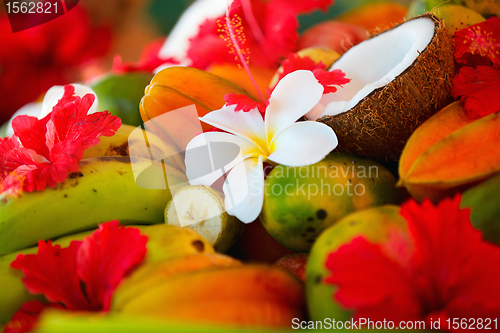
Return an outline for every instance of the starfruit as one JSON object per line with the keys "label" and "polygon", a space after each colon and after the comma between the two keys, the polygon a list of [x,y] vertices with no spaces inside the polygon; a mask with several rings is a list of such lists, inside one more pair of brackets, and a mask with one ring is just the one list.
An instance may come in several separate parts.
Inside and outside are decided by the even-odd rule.
{"label": "starfruit", "polygon": [[400,158],[399,169],[400,180],[397,185],[405,186],[409,193],[416,199],[420,201],[428,197],[434,202],[470,187],[496,173],[500,172],[500,116],[499,112],[487,116],[477,120],[472,120],[468,118],[463,109],[463,104],[458,101],[447,106],[425,122],[413,133],[407,142]]}
{"label": "starfruit", "polygon": [[[199,116],[201,117],[211,111],[219,109],[225,104],[224,96],[229,93],[245,95],[253,97],[245,90],[231,81],[210,73],[195,68],[187,67],[179,67],[175,66],[164,69],[157,73],[146,88],[145,93],[140,104],[140,110],[143,121],[146,122],[160,115],[179,108],[195,104]],[[212,127],[204,124],[203,130],[206,130]]]}
{"label": "starfruit", "polygon": [[[174,146],[178,146],[178,151],[182,152],[190,140],[199,132],[209,130],[213,127],[196,119],[203,116],[211,111],[219,109],[225,104],[224,96],[229,93],[248,96],[255,100],[255,98],[245,90],[231,81],[218,76],[195,68],[174,66],[164,69],[157,73],[146,88],[139,107],[142,119],[146,125],[147,129]],[[191,107],[196,111],[195,117],[189,112]],[[187,110],[178,110],[185,107]],[[164,115],[166,117],[158,117]]]}

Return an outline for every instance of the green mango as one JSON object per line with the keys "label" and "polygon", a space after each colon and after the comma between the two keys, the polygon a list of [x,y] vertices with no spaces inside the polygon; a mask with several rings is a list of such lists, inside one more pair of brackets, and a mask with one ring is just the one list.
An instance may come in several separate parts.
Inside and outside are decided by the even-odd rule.
{"label": "green mango", "polygon": [[350,320],[352,313],[334,301],[335,285],[324,284],[324,279],[331,274],[325,265],[328,255],[337,250],[343,245],[350,243],[355,237],[364,236],[370,243],[381,244],[386,242],[393,237],[406,237],[406,241],[410,244],[407,222],[399,213],[401,207],[393,205],[385,205],[350,214],[334,225],[325,230],[315,242],[310,253],[306,268],[306,295],[309,318],[314,321],[323,320],[327,318],[334,318],[338,321],[345,321]]}
{"label": "green mango", "polygon": [[328,227],[334,224],[340,219],[350,213],[371,207],[399,202],[399,190],[395,188],[396,181],[393,175],[382,165],[371,160],[340,153],[333,152],[323,160],[313,165],[298,167],[277,166],[270,172],[265,182],[265,194],[263,207],[260,217],[260,221],[269,234],[282,244],[293,251],[302,252],[309,251],[316,238]]}
{"label": "green mango", "polygon": [[460,205],[461,208],[471,208],[471,221],[475,228],[479,229],[482,233],[485,240],[495,244],[500,245],[500,174],[497,174],[463,193]]}
{"label": "green mango", "polygon": [[152,79],[153,73],[135,72],[134,73],[118,74],[111,74],[107,75],[90,85],[97,95],[99,102],[99,111],[109,110],[114,115],[119,117],[125,125],[139,126],[143,123],[139,109],[139,104],[144,94],[145,89]]}

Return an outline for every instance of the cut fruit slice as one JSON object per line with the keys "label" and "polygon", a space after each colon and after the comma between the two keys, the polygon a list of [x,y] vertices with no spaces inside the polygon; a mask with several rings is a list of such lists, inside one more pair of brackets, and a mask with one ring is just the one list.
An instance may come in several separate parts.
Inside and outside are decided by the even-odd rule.
{"label": "cut fruit slice", "polygon": [[243,232],[243,223],[227,213],[224,206],[224,200],[222,194],[209,187],[200,185],[190,185],[179,189],[166,206],[165,213],[165,223],[172,225],[177,225],[191,228],[201,235],[219,252],[225,252],[240,238]]}
{"label": "cut fruit slice", "polygon": [[334,63],[330,70],[341,69],[351,81],[338,89],[335,93],[325,95],[319,104],[326,105],[318,120],[325,123],[334,129],[339,139],[339,150],[356,155],[368,156],[378,160],[397,160],[406,141],[414,130],[423,122],[449,102],[449,95],[454,72],[452,40],[440,19],[430,13],[418,17],[371,38],[351,48]]}

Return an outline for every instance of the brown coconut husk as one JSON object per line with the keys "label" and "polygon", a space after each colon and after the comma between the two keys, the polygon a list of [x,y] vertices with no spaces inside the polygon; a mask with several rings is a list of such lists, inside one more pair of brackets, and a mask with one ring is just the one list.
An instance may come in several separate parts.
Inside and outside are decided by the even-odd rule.
{"label": "brown coconut husk", "polygon": [[453,43],[444,26],[444,22],[432,14],[428,13],[412,19],[428,18],[433,21],[435,26],[434,35],[428,45],[409,67],[388,84],[373,91],[350,110],[334,116],[325,116],[317,121],[327,124],[334,130],[338,138],[338,150],[349,154],[369,157],[381,161],[393,161],[398,159],[408,138],[417,127],[439,110],[451,102],[450,91],[454,72]]}

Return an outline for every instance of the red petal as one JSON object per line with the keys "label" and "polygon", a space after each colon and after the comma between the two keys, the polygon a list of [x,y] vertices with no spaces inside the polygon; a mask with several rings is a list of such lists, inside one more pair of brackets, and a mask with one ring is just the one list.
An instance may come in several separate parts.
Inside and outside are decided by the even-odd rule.
{"label": "red petal", "polygon": [[105,311],[109,310],[112,293],[127,273],[137,265],[144,259],[146,252],[147,237],[141,235],[139,230],[135,228],[130,228],[120,227],[118,221],[112,221],[100,225],[98,230],[89,237],[84,239],[78,252],[77,263],[77,272],[81,279],[86,284],[86,293],[93,307],[98,307]]}
{"label": "red petal", "polygon": [[468,62],[474,59],[470,55],[477,55],[490,60],[493,64],[500,65],[500,18],[496,17],[492,17],[485,21],[457,31],[454,36],[455,44],[455,58],[458,63],[468,63],[469,66],[474,64]]}
{"label": "red petal", "polygon": [[117,73],[137,72],[138,71],[152,72],[159,66],[167,63],[170,64],[178,64],[179,62],[172,58],[164,59],[160,59],[158,55],[165,41],[165,38],[159,38],[149,43],[145,46],[137,63],[123,63],[120,55],[116,55],[113,60],[113,66],[112,70]]}
{"label": "red petal", "polygon": [[428,312],[437,312],[445,310],[451,318],[478,318],[492,316],[497,316],[500,310],[500,248],[485,242],[482,238],[481,233],[473,228],[469,218],[470,213],[468,209],[459,210],[460,196],[456,196],[453,200],[445,199],[436,207],[426,199],[420,206],[414,201],[409,201],[402,206],[401,213],[408,221],[410,230],[415,242],[416,251],[411,263],[414,278],[423,298]]}
{"label": "red petal", "polygon": [[[278,78],[278,82],[284,77],[289,74],[297,70],[308,70],[312,71],[316,69],[325,69],[325,65],[321,62],[317,63],[307,56],[301,57],[296,53],[290,53],[287,58],[283,61],[281,65],[284,70],[279,74]],[[268,92],[270,94],[277,84]]]}
{"label": "red petal", "polygon": [[224,95],[224,99],[227,103],[227,105],[236,105],[235,111],[239,111],[243,110],[244,112],[248,112],[253,109],[258,108],[261,113],[264,114],[267,106],[267,104],[263,102],[258,102],[245,95],[229,94]]}
{"label": "red petal", "polygon": [[379,320],[415,320],[419,318],[422,309],[418,299],[418,295],[412,284],[411,276],[396,262],[387,257],[379,245],[369,243],[365,238],[357,237],[349,244],[343,245],[335,252],[330,254],[327,259],[326,266],[333,274],[325,279],[325,283],[334,284],[339,288],[333,297],[346,308],[355,310],[355,318],[369,318],[374,321]]}
{"label": "red petal", "polygon": [[[230,7],[229,12],[231,17],[236,15],[243,19],[243,29],[246,39],[243,47],[249,49],[250,63],[257,66],[272,68],[277,68],[284,57],[296,50],[298,37],[298,23],[297,16],[318,9],[325,9],[331,4],[333,0],[272,0],[268,1],[256,0],[251,1],[255,21],[263,34],[263,39],[254,35],[243,10],[240,0],[234,0]],[[234,58],[234,54],[230,54],[226,43],[219,37],[220,33],[217,21],[221,19],[224,23],[224,15],[214,20],[208,20],[200,26],[200,33],[190,40],[190,44],[187,55],[193,62],[193,66],[204,69],[212,63],[239,63]]]}
{"label": "red petal", "polygon": [[68,248],[61,249],[59,245],[54,246],[49,242],[40,241],[38,245],[38,254],[26,255],[20,254],[11,265],[12,268],[21,269],[24,274],[23,283],[29,292],[35,294],[43,294],[49,301],[57,303],[63,303],[67,309],[74,310],[100,310],[87,301],[87,299],[81,289],[81,283],[76,273],[77,269],[77,265],[76,258],[81,242],[77,241],[73,241]]}
{"label": "red petal", "polygon": [[12,126],[14,133],[19,139],[23,145],[24,148],[28,149],[32,149],[38,154],[48,159],[49,157],[49,150],[46,145],[45,141],[45,137],[47,130],[46,125],[50,118],[48,116],[40,120],[34,117],[24,115],[13,118]]}
{"label": "red petal", "polygon": [[28,332],[32,331],[34,327],[38,320],[38,318],[42,311],[46,308],[46,304],[39,301],[31,301],[23,304],[20,309],[13,316],[11,320],[4,328],[2,332],[5,333],[21,333]]}
{"label": "red petal", "polygon": [[498,97],[500,94],[500,70],[494,67],[486,66],[479,66],[475,68],[467,67],[462,67],[457,75],[453,78],[453,84],[451,93],[454,98],[460,97],[464,103],[464,108],[469,117],[472,119],[483,117],[492,113],[500,111],[500,100]]}
{"label": "red petal", "polygon": [[323,85],[324,89],[323,94],[332,93],[337,91],[337,88],[332,86],[335,85],[342,86],[342,85],[350,82],[351,79],[345,78],[345,74],[340,70],[326,71],[321,69],[317,69],[313,71],[315,76],[319,83]]}

